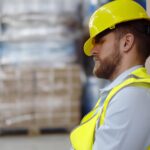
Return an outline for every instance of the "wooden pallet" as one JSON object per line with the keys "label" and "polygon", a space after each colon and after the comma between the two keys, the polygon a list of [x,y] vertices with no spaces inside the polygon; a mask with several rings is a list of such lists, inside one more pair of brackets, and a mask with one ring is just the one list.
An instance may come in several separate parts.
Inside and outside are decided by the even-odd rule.
{"label": "wooden pallet", "polygon": [[14,129],[10,128],[12,129],[6,128],[1,128],[0,131],[0,136],[4,136],[17,135],[23,135],[34,136],[38,136],[44,134],[60,133],[64,133],[68,132],[68,130],[63,128],[39,128],[41,129],[37,128],[26,128],[28,129],[24,128],[12,128]]}

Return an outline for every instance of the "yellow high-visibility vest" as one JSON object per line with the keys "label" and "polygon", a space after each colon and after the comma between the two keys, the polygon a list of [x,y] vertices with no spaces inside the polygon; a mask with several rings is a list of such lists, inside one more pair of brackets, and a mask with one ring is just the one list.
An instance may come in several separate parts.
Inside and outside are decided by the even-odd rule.
{"label": "yellow high-visibility vest", "polygon": [[[114,95],[118,92],[123,88],[127,86],[138,86],[148,88],[150,88],[150,74],[149,76],[146,72],[146,69],[143,67],[137,69],[130,74],[127,79],[120,84],[113,88],[109,93],[105,100],[102,108],[99,107],[100,100],[99,99],[96,105],[81,121],[80,125],[73,130],[70,135],[70,139],[74,150],[92,150],[93,145],[94,141],[95,131],[97,121],[99,121],[99,125],[101,126],[104,124],[105,120],[106,113],[108,105]],[[149,146],[148,149],[149,150]]]}

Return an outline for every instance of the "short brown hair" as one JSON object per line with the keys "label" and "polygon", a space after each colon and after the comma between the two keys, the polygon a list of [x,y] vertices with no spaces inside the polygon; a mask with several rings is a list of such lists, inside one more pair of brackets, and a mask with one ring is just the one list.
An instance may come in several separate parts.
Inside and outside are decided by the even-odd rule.
{"label": "short brown hair", "polygon": [[115,32],[118,34],[116,34],[118,39],[119,39],[124,35],[127,33],[132,33],[135,37],[137,45],[137,49],[139,54],[142,58],[145,61],[148,57],[149,55],[150,57],[150,21],[142,19],[140,20],[129,21],[127,22],[121,23],[117,25],[116,24]]}

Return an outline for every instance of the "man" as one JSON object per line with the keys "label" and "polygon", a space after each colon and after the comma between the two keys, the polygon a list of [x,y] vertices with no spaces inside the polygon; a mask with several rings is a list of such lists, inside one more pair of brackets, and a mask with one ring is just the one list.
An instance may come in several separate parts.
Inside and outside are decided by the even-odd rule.
{"label": "man", "polygon": [[94,108],[82,120],[80,125],[72,131],[70,138],[74,150],[150,150],[150,75],[147,74],[144,65],[146,60],[150,54],[150,23],[149,18],[144,9],[138,4],[132,0],[115,0],[115,1],[105,4],[95,12],[90,19],[89,25],[90,33],[90,37],[86,42],[84,46],[84,51],[86,55],[93,56],[95,64],[93,72],[97,77],[108,79],[112,82],[108,86],[100,90],[100,98]]}

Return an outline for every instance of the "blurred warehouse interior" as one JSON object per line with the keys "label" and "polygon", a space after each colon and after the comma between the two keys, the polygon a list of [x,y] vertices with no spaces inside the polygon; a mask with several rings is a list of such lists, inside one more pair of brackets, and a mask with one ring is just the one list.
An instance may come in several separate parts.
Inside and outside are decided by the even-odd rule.
{"label": "blurred warehouse interior", "polygon": [[[50,128],[66,128],[68,131],[78,124],[82,115],[86,114],[94,105],[99,95],[99,88],[103,87],[108,82],[101,79],[99,80],[92,75],[92,70],[93,62],[83,54],[82,48],[85,40],[88,36],[88,21],[89,17],[97,7],[109,1],[107,0],[37,0],[0,0],[0,80],[0,129],[8,129],[25,128],[29,129]],[[139,0],[140,4],[146,7],[146,2],[143,0]]]}
{"label": "blurred warehouse interior", "polygon": [[81,23],[79,22],[81,14],[81,1],[59,0],[2,0],[1,2],[0,47],[1,60],[0,75],[0,129],[21,129],[26,128],[30,130],[45,128],[65,128],[70,129],[80,121],[80,102],[82,82],[81,79],[82,68],[78,62],[76,41],[81,35]]}

